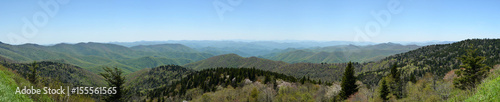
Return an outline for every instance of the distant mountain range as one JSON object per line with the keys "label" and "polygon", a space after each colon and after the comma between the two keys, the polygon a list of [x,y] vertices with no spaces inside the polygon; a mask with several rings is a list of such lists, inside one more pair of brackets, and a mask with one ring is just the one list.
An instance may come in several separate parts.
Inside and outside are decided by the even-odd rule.
{"label": "distant mountain range", "polygon": [[[355,43],[356,45],[340,45],[343,44],[348,44],[353,42],[344,42],[340,41],[336,42],[271,42],[267,41],[253,42],[218,41],[169,41],[172,43],[158,42],[120,43],[126,46],[104,43],[96,43],[92,42],[86,43],[68,44],[64,43],[47,46],[34,44],[12,45],[0,43],[0,56],[19,62],[46,61],[51,61],[76,65],[93,72],[100,72],[102,67],[107,66],[123,68],[126,73],[134,72],[144,68],[151,68],[168,64],[181,65],[188,64],[187,66],[195,65],[190,63],[206,59],[217,55],[221,55],[229,53],[234,53],[240,56],[257,56],[263,58],[291,63],[309,62],[314,63],[337,63],[351,61],[365,62],[380,59],[389,55],[407,51],[420,47],[413,45],[401,45],[392,43],[388,43],[375,45],[368,45],[369,43]],[[327,45],[337,45],[339,46],[313,47],[314,46],[325,46]],[[252,57],[246,60],[252,60],[256,57]],[[176,43],[184,43],[182,44],[174,44]],[[231,64],[236,65],[236,63]]]}
{"label": "distant mountain range", "polygon": [[[360,55],[368,52],[364,49],[381,50],[387,50],[379,52],[388,52],[390,48],[396,53],[392,54],[389,54],[381,59],[362,63],[355,63],[356,72],[359,74],[359,80],[371,85],[376,85],[381,78],[387,73],[390,65],[396,62],[403,73],[402,77],[406,80],[411,76],[422,77],[425,73],[429,72],[441,77],[450,70],[459,68],[460,62],[456,58],[465,54],[465,49],[471,48],[478,49],[479,55],[486,57],[486,64],[490,66],[500,63],[500,45],[499,39],[470,39],[449,44],[440,44],[421,47],[413,45],[402,45],[391,43],[380,44],[361,47],[352,45],[342,46],[346,49],[359,49],[359,53],[354,52],[349,58],[356,58],[352,56],[368,56],[366,55]],[[272,61],[262,58],[250,57],[246,58],[233,54],[216,56],[185,65],[185,67],[197,70],[218,67],[245,67],[250,68],[254,67],[258,69],[266,70],[284,73],[296,77],[311,76],[312,79],[319,79],[329,81],[338,81],[345,67],[345,63],[290,63],[278,61]],[[335,55],[342,56],[346,54],[335,52],[335,51],[341,49],[341,45],[336,47],[325,47],[321,48],[300,50],[288,49],[287,55],[294,55],[283,59],[299,59],[309,57],[303,55],[317,55],[317,58],[326,58],[331,59],[340,57],[329,57]],[[325,51],[334,51],[334,52],[327,52]],[[401,53],[396,52],[401,51]]]}
{"label": "distant mountain range", "polygon": [[[111,44],[115,44],[124,46],[129,47],[141,45],[147,45],[170,44],[181,44],[197,50],[201,52],[206,52],[215,55],[229,54],[233,53],[245,57],[258,56],[262,56],[282,51],[283,50],[291,48],[294,49],[307,49],[325,47],[345,45],[364,46],[371,45],[375,45],[379,43],[371,42],[363,42],[341,41],[302,41],[296,40],[274,41],[254,41],[232,40],[222,40],[218,41],[206,40],[170,40],[168,41],[148,41],[126,42],[110,42]],[[399,44],[408,45],[415,45],[422,46],[436,44],[444,44],[451,43],[454,41],[431,41],[427,42],[402,42]]]}
{"label": "distant mountain range", "polygon": [[307,49],[289,49],[281,53],[277,53],[266,55],[261,58],[265,58],[275,60],[284,61],[290,63],[306,62],[313,63],[342,63],[351,61],[356,62],[363,62],[376,61],[393,54],[403,53],[415,49],[420,48],[420,46],[414,45],[403,45],[392,43],[381,43],[383,44],[361,46],[351,45],[342,45],[336,46],[322,47]]}

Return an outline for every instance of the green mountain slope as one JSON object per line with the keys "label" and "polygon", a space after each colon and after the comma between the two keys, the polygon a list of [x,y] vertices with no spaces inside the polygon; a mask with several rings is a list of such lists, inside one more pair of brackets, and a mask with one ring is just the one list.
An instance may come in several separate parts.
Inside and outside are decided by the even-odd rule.
{"label": "green mountain slope", "polygon": [[490,75],[484,80],[482,84],[478,85],[478,87],[476,93],[472,96],[465,100],[467,102],[484,101],[488,101],[493,102],[491,101],[496,101],[500,100],[500,72],[499,68],[495,68],[497,69],[493,71],[495,72],[490,72]]}
{"label": "green mountain slope", "polygon": [[[36,77],[36,85],[34,82],[26,81],[28,77],[32,72],[32,63],[18,63],[14,61],[0,57],[0,73],[4,74],[6,75],[0,75],[2,78],[1,80],[6,82],[0,83],[4,85],[0,85],[0,87],[5,88],[5,91],[0,91],[0,94],[4,94],[7,96],[15,92],[10,93],[9,90],[16,90],[17,87],[13,84],[17,84],[18,87],[22,87],[27,86],[27,87],[34,86],[35,88],[48,87],[52,88],[57,87],[63,86],[74,87],[99,87],[106,86],[103,78],[98,75],[73,65],[54,62],[44,61],[36,63],[38,67]],[[98,98],[98,95],[72,95],[69,97],[65,97],[64,95],[36,94],[29,94],[28,97],[34,101],[42,101],[46,102],[57,101],[95,101],[91,97]],[[16,99],[8,99],[5,101],[11,101],[19,99],[23,99],[22,96],[15,96],[8,98],[18,98]],[[5,84],[9,84],[4,87]],[[25,101],[30,101],[28,100],[22,100]],[[9,80],[14,80],[13,82]],[[2,93],[7,92],[9,93]]]}
{"label": "green mountain slope", "polygon": [[422,77],[425,73],[429,72],[439,77],[443,77],[446,73],[454,69],[458,69],[461,62],[457,59],[458,57],[466,54],[466,49],[472,48],[474,49],[478,49],[478,55],[486,57],[485,64],[492,66],[500,63],[500,39],[470,39],[448,44],[432,45],[423,47],[404,53],[398,54],[391,56],[385,58],[379,61],[365,64],[362,69],[362,73],[359,77],[363,82],[373,84],[377,84],[379,79],[387,72],[390,64],[397,62],[403,73],[402,77],[406,80],[411,76],[416,75],[418,79],[418,77]]}
{"label": "green mountain slope", "polygon": [[[233,88],[242,87],[249,84],[253,82],[259,82],[256,84],[270,84],[271,87],[277,88],[278,81],[295,82],[299,80],[294,77],[274,72],[261,70],[253,68],[216,68],[212,69],[205,69],[188,75],[180,80],[174,82],[170,85],[157,88],[148,93],[148,97],[153,98],[163,98],[162,96],[178,98],[192,99],[197,95],[187,94],[188,90],[198,90],[202,93],[213,92],[228,87]],[[312,80],[306,79],[302,79],[306,82],[316,83],[317,82]]]}
{"label": "green mountain slope", "polygon": [[34,44],[12,45],[0,43],[0,56],[20,62],[26,62],[39,61],[41,60],[73,64],[94,72],[100,72],[103,66],[114,66],[123,68],[125,73],[133,72],[145,68],[155,67],[159,65],[170,64],[175,64],[180,65],[208,58],[213,55],[206,53],[200,53],[190,48],[183,45],[177,44],[150,45],[148,46],[138,46],[130,48],[118,45],[99,43],[91,43],[65,44],[60,44],[49,46],[43,46]]}
{"label": "green mountain slope", "polygon": [[[60,82],[66,84],[73,86],[102,86],[106,83],[103,82],[103,78],[96,74],[83,69],[79,67],[67,64],[45,61],[41,61],[43,62],[36,62],[39,66],[38,73],[39,71],[38,75],[47,79]],[[15,71],[21,75],[24,76],[28,76],[28,74],[32,72],[30,70],[31,64],[32,63],[0,63],[1,65],[5,66],[5,67]]]}
{"label": "green mountain slope", "polygon": [[[211,68],[227,67],[240,68],[244,67],[247,68],[255,68],[257,69],[282,73],[296,77],[300,77],[309,76],[312,78],[311,79],[327,81],[331,82],[334,81],[340,81],[343,71],[347,64],[345,63],[327,63],[329,64],[321,63],[295,63],[291,64],[284,62],[280,61],[276,61],[260,58],[255,57],[251,57],[245,58],[235,54],[228,54],[226,55],[222,55],[216,56],[203,60],[191,63],[184,65],[184,67],[193,69],[197,70],[201,70]],[[353,63],[357,71],[361,71],[362,64],[358,63]]]}
{"label": "green mountain slope", "polygon": [[402,53],[419,48],[421,46],[411,45],[403,45],[391,43],[384,43],[382,44],[363,46],[347,45],[337,46],[323,47],[321,48],[305,49],[288,51],[280,53],[271,54],[263,57],[273,60],[277,60],[292,63],[308,62],[311,63],[343,63],[351,61],[358,62],[363,62],[376,61],[381,59],[390,55]]}
{"label": "green mountain slope", "polygon": [[131,47],[131,49],[143,51],[150,52],[185,52],[194,53],[199,52],[195,50],[186,46],[179,44],[159,44],[157,45],[140,45]]}
{"label": "green mountain slope", "polygon": [[172,59],[174,58],[157,57],[153,57],[149,56],[150,57],[143,57],[131,59],[117,61],[120,62],[122,64],[136,68],[151,68],[156,67],[162,65],[168,65],[172,64],[175,65],[179,65],[191,62],[193,61],[189,59],[178,58]]}
{"label": "green mountain slope", "polygon": [[11,72],[4,67],[0,65],[0,89],[1,90],[0,93],[0,101],[4,102],[9,101],[29,102],[32,102],[32,98],[31,100],[28,95],[22,94],[15,94],[16,90],[17,87],[25,85],[29,85],[29,82],[25,80],[21,77]]}
{"label": "green mountain slope", "polygon": [[156,88],[163,87],[170,85],[173,81],[176,81],[181,79],[181,77],[185,77],[185,76],[195,72],[194,70],[184,68],[180,66],[174,65],[163,65],[165,66],[161,66],[153,68],[146,68],[139,71],[137,71],[126,76],[127,80],[128,80],[125,86],[129,87],[131,91],[130,95],[131,94],[135,97],[139,97],[142,95],[147,94],[148,90]]}
{"label": "green mountain slope", "polygon": [[245,58],[235,54],[225,54],[227,55],[222,55],[211,57],[207,59],[191,63],[184,65],[184,67],[191,68],[196,70],[200,70],[209,68],[226,67],[232,67],[236,68],[241,67],[245,67],[249,68],[254,67],[260,69],[266,70],[270,70],[287,64],[287,63],[279,61],[273,61],[271,60],[254,57]]}

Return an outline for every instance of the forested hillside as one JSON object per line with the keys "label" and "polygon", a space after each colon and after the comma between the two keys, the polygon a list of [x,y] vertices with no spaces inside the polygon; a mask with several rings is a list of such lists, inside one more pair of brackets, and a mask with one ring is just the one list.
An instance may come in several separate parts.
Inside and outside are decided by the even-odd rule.
{"label": "forested hillside", "polygon": [[392,43],[382,43],[384,44],[370,45],[363,46],[349,45],[332,46],[326,47],[305,49],[289,50],[280,53],[276,53],[264,56],[264,58],[292,63],[306,62],[307,63],[345,63],[350,61],[359,62],[365,62],[376,61],[381,59],[390,55],[402,53],[419,48],[421,46],[411,45],[403,45]]}
{"label": "forested hillside", "polygon": [[0,84],[0,88],[6,91],[1,91],[0,95],[6,95],[7,99],[8,100],[0,99],[5,101],[9,100],[14,101],[42,101],[46,102],[57,101],[93,101],[101,96],[95,95],[72,95],[69,97],[65,97],[65,95],[61,95],[34,94],[23,95],[15,94],[15,90],[19,87],[27,86],[28,87],[32,86],[36,88],[46,87],[55,88],[63,86],[74,87],[100,87],[105,86],[105,82],[102,77],[94,73],[88,71],[79,67],[67,64],[47,61],[28,63],[18,63],[4,58],[0,58],[0,71],[1,81],[8,81],[5,83]]}
{"label": "forested hillside", "polygon": [[235,54],[225,54],[227,55],[223,55],[215,56],[210,58],[195,62],[184,65],[185,67],[197,70],[208,69],[208,68],[227,67],[235,67],[233,68],[245,67],[249,68],[250,67],[254,67],[259,69],[268,70],[274,69],[287,64],[287,63],[279,61],[276,61],[265,59],[254,57],[245,58]]}
{"label": "forested hillside", "polygon": [[145,97],[142,96],[146,96],[151,89],[159,88],[168,86],[172,84],[172,82],[177,81],[190,74],[196,72],[193,70],[184,68],[180,66],[176,65],[164,65],[159,67],[151,68],[147,68],[137,71],[126,76],[127,81],[128,82],[124,84],[130,89],[130,93],[131,97],[135,99],[140,99]]}
{"label": "forested hillside", "polygon": [[405,80],[409,80],[410,76],[422,77],[428,72],[433,74],[439,77],[443,77],[446,73],[454,69],[459,69],[462,62],[458,61],[458,57],[466,54],[466,49],[477,49],[478,56],[484,56],[486,59],[484,63],[489,66],[492,66],[500,63],[500,39],[469,39],[449,44],[433,45],[422,47],[418,49],[410,51],[406,53],[398,54],[391,56],[385,58],[379,61],[364,64],[363,69],[363,73],[359,75],[359,79],[366,83],[376,84],[384,74],[389,71],[389,66],[393,63],[397,63],[400,69]]}
{"label": "forested hillside", "polygon": [[[290,64],[285,62],[279,61],[274,61],[266,59],[254,57],[245,58],[234,54],[229,54],[225,55],[221,55],[212,57],[207,59],[192,63],[184,65],[185,67],[197,70],[201,70],[211,68],[223,67],[242,68],[242,67],[249,68],[255,68],[257,69],[282,73],[296,77],[300,77],[309,76],[315,80],[321,80],[330,82],[335,81],[339,81],[341,77],[343,71],[347,64],[348,63],[298,63]],[[356,62],[354,65],[357,71],[361,71],[362,65]]]}
{"label": "forested hillside", "polygon": [[199,52],[195,50],[186,46],[179,44],[159,44],[157,45],[142,45],[134,46],[130,47],[131,49],[143,51],[150,52],[179,52],[190,53],[194,53]]}
{"label": "forested hillside", "polygon": [[[173,101],[190,100],[201,97],[202,94],[211,92],[215,92],[220,90],[231,89],[239,89],[243,88],[257,84],[258,85],[263,85],[270,89],[267,91],[275,91],[276,89],[289,88],[292,84],[297,86],[309,83],[310,84],[320,84],[322,83],[308,78],[297,79],[294,77],[279,73],[261,70],[253,68],[211,68],[209,69],[205,69],[188,75],[180,80],[176,81],[169,85],[156,88],[148,93],[148,100],[167,101]],[[252,94],[256,94],[250,97],[244,96],[241,98],[247,98],[247,100],[257,100],[257,94],[259,94],[257,89],[253,89]],[[239,100],[243,101],[243,99],[239,99],[234,97],[230,99],[221,99],[224,100],[232,100],[234,101]],[[271,100],[276,96],[269,95],[267,100]],[[235,91],[233,95],[240,94],[244,94]],[[302,84],[296,84],[295,82],[298,82]],[[287,83],[287,85],[283,85],[283,83]]]}
{"label": "forested hillside", "polygon": [[[61,83],[73,86],[102,86],[105,84],[102,78],[98,75],[94,73],[88,71],[79,67],[67,64],[47,61],[43,61],[41,62],[36,62],[35,64],[39,67],[37,70],[40,77],[39,81],[48,84],[51,82],[61,82]],[[1,65],[14,71],[22,76],[27,77],[32,73],[32,69],[29,68],[31,68],[33,63],[12,63],[0,62]]]}

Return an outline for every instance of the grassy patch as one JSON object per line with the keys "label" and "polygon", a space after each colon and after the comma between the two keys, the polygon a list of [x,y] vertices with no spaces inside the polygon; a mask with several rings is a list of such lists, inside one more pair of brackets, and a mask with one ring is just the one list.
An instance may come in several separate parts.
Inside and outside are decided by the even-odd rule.
{"label": "grassy patch", "polygon": [[15,74],[6,70],[4,70],[3,66],[0,66],[0,97],[1,95],[0,100],[2,102],[32,102],[32,101],[27,95],[21,94],[15,94],[16,88],[19,86],[15,83],[17,82],[11,77],[17,77]]}
{"label": "grassy patch", "polygon": [[500,70],[496,70],[485,82],[478,87],[477,91],[473,96],[469,97],[466,101],[474,102],[477,101],[487,101],[491,102],[500,100]]}

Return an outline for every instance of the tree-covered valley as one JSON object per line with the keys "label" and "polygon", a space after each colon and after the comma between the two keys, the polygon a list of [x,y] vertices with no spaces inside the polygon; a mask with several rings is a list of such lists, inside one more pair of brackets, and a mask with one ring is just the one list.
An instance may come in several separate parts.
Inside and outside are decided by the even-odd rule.
{"label": "tree-covered valley", "polygon": [[[133,45],[128,46],[108,43],[87,43],[44,45],[28,44],[18,45],[0,44],[0,68],[1,82],[0,89],[5,90],[0,93],[2,100],[37,101],[110,101],[171,102],[191,101],[198,102],[237,102],[241,101],[262,102],[320,102],[343,101],[455,101],[491,101],[500,100],[498,96],[500,89],[500,39],[468,39],[447,44],[436,44],[423,46],[388,43],[360,45],[347,45],[323,46],[304,48],[277,48],[273,50],[255,50],[268,52],[241,55],[216,47],[209,51],[206,47],[193,48],[180,44],[155,44]],[[68,86],[75,87],[119,87],[119,95],[25,95],[15,94],[16,88],[25,86],[46,87]],[[256,49],[261,46],[253,47],[247,45],[248,49]]]}

